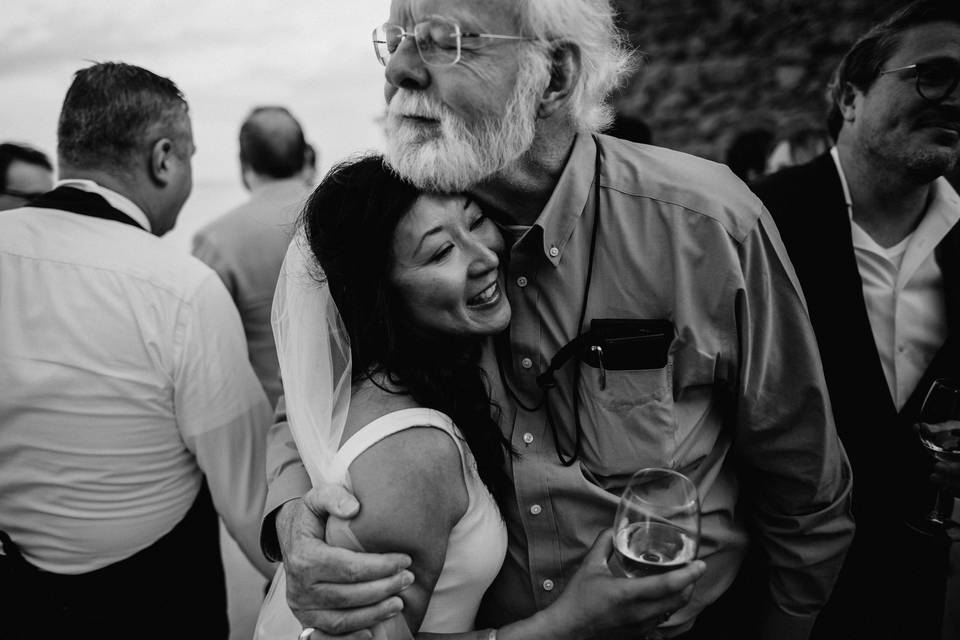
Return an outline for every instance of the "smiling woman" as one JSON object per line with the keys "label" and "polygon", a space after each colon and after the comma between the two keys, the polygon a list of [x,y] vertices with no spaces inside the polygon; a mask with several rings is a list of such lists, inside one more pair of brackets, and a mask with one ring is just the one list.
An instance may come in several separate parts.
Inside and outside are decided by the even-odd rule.
{"label": "smiling woman", "polygon": [[[506,550],[506,530],[493,496],[504,497],[510,487],[503,467],[508,446],[490,412],[490,400],[479,364],[480,340],[507,327],[511,307],[500,290],[501,231],[466,197],[424,195],[392,173],[375,155],[333,168],[305,205],[302,238],[289,251],[274,308],[274,322],[293,435],[314,480],[343,483],[365,504],[362,513],[348,524],[332,519],[327,530],[328,541],[360,550],[404,552],[412,557],[402,616],[394,618],[385,630],[390,638],[408,637],[411,632],[453,633],[471,630],[482,595],[498,572]],[[256,638],[290,639],[301,629],[285,601],[285,573],[280,568],[262,611]],[[298,338],[306,327],[332,328],[316,342]],[[302,386],[300,381],[318,378],[328,383]],[[349,406],[345,413],[327,410],[333,395],[332,407]],[[345,334],[349,345],[330,347]]]}
{"label": "smiling woman", "polygon": [[422,195],[398,225],[393,244],[394,263],[391,278],[412,319],[426,329],[456,335],[486,335],[498,333],[506,327],[510,318],[510,308],[502,289],[502,271],[498,268],[504,245],[499,229],[484,215],[479,206],[468,197],[445,197]]}

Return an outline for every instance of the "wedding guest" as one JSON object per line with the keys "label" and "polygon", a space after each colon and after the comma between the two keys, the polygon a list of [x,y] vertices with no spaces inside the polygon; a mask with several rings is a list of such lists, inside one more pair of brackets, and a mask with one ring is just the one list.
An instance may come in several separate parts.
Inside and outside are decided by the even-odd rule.
{"label": "wedding guest", "polygon": [[[776,220],[804,290],[821,353],[838,429],[854,470],[853,509],[858,529],[833,595],[815,627],[815,637],[826,639],[850,637],[939,639],[944,610],[949,540],[938,531],[919,532],[939,485],[960,494],[960,463],[934,462],[913,430],[919,410],[933,378],[960,377],[960,223],[960,197],[943,176],[956,166],[960,146],[960,5],[951,0],[918,0],[893,14],[859,39],[842,59],[831,81],[829,124],[837,145],[809,163],[771,175],[755,189]],[[889,562],[896,553],[904,554],[905,562]]]}
{"label": "wedding guest", "polygon": [[[829,594],[853,532],[849,511],[850,470],[835,431],[817,347],[797,281],[772,221],[757,198],[723,166],[673,151],[593,134],[609,122],[608,96],[628,60],[608,1],[450,0],[433,12],[410,0],[393,0],[387,24],[375,31],[375,52],[386,67],[387,159],[396,171],[421,189],[446,193],[467,192],[508,234],[505,292],[513,310],[509,331],[485,345],[481,359],[495,404],[503,410],[499,426],[519,455],[507,465],[515,496],[503,508],[508,534],[508,554],[480,609],[477,628],[501,629],[578,594],[575,577],[599,531],[610,526],[622,487],[633,472],[644,467],[672,467],[693,479],[702,500],[703,559],[707,567],[689,603],[662,622],[655,634],[721,637],[709,608],[733,580],[747,545],[747,521],[753,522],[769,556],[766,598],[753,603],[767,638],[804,638]],[[353,514],[358,503],[329,483],[303,496],[311,488],[283,423],[272,431],[268,465],[271,483],[263,534],[265,547],[286,564],[288,600],[303,625],[334,633],[353,632],[401,611],[402,558],[352,553],[325,545],[316,513]],[[624,608],[595,633],[602,637],[647,635],[659,596],[651,592],[646,607]],[[626,340],[602,341],[602,330]],[[742,502],[739,486],[753,488]]]}
{"label": "wedding guest", "polygon": [[193,239],[193,254],[217,272],[238,308],[246,337],[250,361],[272,407],[280,393],[279,369],[270,321],[270,309],[281,264],[292,235],[294,222],[308,194],[303,171],[307,168],[308,148],[301,126],[286,108],[272,106],[254,108],[239,130],[241,179],[251,195],[246,202],[221,216],[197,232]]}
{"label": "wedding guest", "polygon": [[187,103],[173,81],[130,64],[107,62],[78,70],[64,100],[58,127],[58,161],[62,179],[55,190],[0,216],[0,455],[0,565],[1,637],[30,638],[52,633],[91,638],[227,638],[229,633],[219,541],[218,513],[252,562],[266,575],[273,571],[257,547],[257,521],[264,502],[264,438],[271,411],[248,362],[239,317],[219,278],[203,264],[159,240],[173,226],[192,186],[191,158],[194,148]]}
{"label": "wedding guest", "polygon": [[53,188],[53,167],[46,155],[42,152],[24,145],[8,142],[0,144],[0,211],[16,208],[24,205],[27,201],[48,191]]}
{"label": "wedding guest", "polygon": [[831,139],[827,131],[821,128],[805,126],[794,129],[774,144],[767,158],[765,173],[770,174],[786,167],[807,163],[820,155],[832,146]]}
{"label": "wedding guest", "polygon": [[749,183],[763,176],[765,172],[767,158],[774,141],[774,133],[766,128],[753,128],[738,133],[732,140],[727,148],[725,156],[725,162],[738,177],[745,182]]}

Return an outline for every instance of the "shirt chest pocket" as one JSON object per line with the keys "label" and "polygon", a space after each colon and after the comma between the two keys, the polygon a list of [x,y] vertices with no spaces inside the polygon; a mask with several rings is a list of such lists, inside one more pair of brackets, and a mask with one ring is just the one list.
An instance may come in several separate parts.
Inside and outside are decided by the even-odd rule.
{"label": "shirt chest pocket", "polygon": [[616,477],[630,474],[644,467],[669,466],[669,457],[674,448],[673,367],[670,361],[663,367],[655,369],[629,370],[599,370],[582,363],[579,394],[581,416],[583,464],[598,478],[608,477],[615,482]]}
{"label": "shirt chest pocket", "polygon": [[612,370],[608,368],[603,371],[587,362],[581,362],[579,394],[583,448],[582,465],[595,483],[609,489],[619,487],[637,470],[647,467],[670,467],[698,457],[700,430],[713,403],[720,359],[719,350],[702,350],[688,329],[682,329],[668,344],[662,358],[648,361],[664,363],[661,367]]}

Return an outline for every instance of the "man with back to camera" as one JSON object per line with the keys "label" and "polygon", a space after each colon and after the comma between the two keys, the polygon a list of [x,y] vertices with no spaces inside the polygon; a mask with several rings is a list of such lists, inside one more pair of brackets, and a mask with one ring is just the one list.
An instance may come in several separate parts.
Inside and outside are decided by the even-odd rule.
{"label": "man with back to camera", "polygon": [[49,191],[53,186],[53,167],[46,155],[40,151],[20,144],[8,142],[0,144],[0,211],[21,207],[30,199]]}
{"label": "man with back to camera", "polygon": [[855,479],[853,506],[858,529],[834,593],[815,629],[816,638],[873,637],[940,639],[950,541],[935,530],[922,533],[924,517],[934,504],[937,486],[960,492],[960,463],[934,462],[914,431],[919,409],[934,378],[960,378],[960,224],[960,197],[942,176],[957,164],[960,140],[960,5],[951,0],[921,0],[903,8],[859,38],[840,63],[831,81],[829,124],[836,146],[810,163],[772,175],[755,189],[776,220],[806,296],[820,349],[839,433],[850,457]]}
{"label": "man with back to camera", "polygon": [[[565,589],[600,531],[611,526],[619,492],[633,471],[650,466],[672,467],[690,476],[700,489],[703,513],[701,556],[708,566],[687,607],[666,612],[652,595],[658,578],[623,579],[589,566],[591,586],[623,602],[622,615],[595,637],[660,635],[723,638],[728,629],[692,623],[733,581],[747,544],[744,515],[748,512],[770,557],[769,598],[755,604],[766,638],[805,638],[831,589],[853,532],[849,511],[849,468],[835,431],[816,346],[797,281],[771,220],[759,202],[725,167],[680,153],[592,134],[608,121],[606,98],[628,63],[608,1],[393,0],[388,24],[375,32],[377,53],[386,66],[387,156],[395,170],[422,188],[442,192],[468,191],[500,224],[511,241],[507,284],[514,317],[508,334],[485,350],[484,361],[505,434],[519,454],[511,463],[517,502],[501,505],[511,539],[506,561],[484,604],[477,627],[495,627],[530,615],[567,594]],[[268,466],[271,483],[262,535],[265,548],[286,562],[289,602],[304,626],[366,638],[365,626],[401,610],[406,558],[356,554],[324,546],[318,513],[355,514],[357,502],[336,487],[322,486],[299,499],[310,488],[284,422],[272,430]],[[559,350],[603,319],[625,321],[631,332],[663,320],[665,340],[638,355],[663,361],[646,368],[608,343],[613,369],[583,354],[556,366],[556,388],[544,376]],[[737,471],[756,488],[747,509],[737,509]]]}
{"label": "man with back to camera", "polygon": [[311,167],[308,162],[310,153],[300,125],[286,108],[270,106],[254,108],[241,127],[239,137],[241,174],[244,186],[252,193],[249,200],[201,229],[193,238],[193,254],[217,272],[238,308],[246,336],[251,363],[272,406],[281,392],[279,368],[270,320],[270,313],[274,290],[295,222],[307,195],[306,185]]}
{"label": "man with back to camera", "polygon": [[56,189],[0,217],[0,461],[0,587],[4,613],[0,633],[5,638],[32,638],[47,631],[94,638],[227,637],[229,632],[218,534],[217,512],[252,561],[266,576],[272,568],[257,549],[257,526],[264,499],[264,437],[271,411],[248,362],[238,314],[218,277],[202,263],[159,241],[170,230],[191,190],[193,141],[187,103],[172,81],[130,64],[101,62],[77,72],[64,100],[58,127],[58,159],[62,179]]}

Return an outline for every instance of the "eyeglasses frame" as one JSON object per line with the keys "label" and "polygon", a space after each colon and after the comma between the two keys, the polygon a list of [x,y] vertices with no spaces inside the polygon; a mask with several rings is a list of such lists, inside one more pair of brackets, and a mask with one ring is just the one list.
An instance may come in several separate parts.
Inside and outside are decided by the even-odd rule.
{"label": "eyeglasses frame", "polygon": [[448,63],[429,62],[425,57],[420,47],[420,43],[416,36],[416,28],[431,21],[425,20],[414,25],[412,32],[408,32],[403,26],[385,23],[373,29],[372,35],[375,54],[379,62],[385,67],[388,63],[388,59],[384,59],[377,48],[377,44],[388,44],[384,41],[376,39],[378,30],[388,27],[394,27],[400,30],[400,44],[398,44],[397,49],[405,38],[411,37],[416,45],[418,54],[425,65],[439,67],[448,67],[456,65],[462,58],[462,38],[486,38],[503,40],[530,41],[535,39],[523,36],[483,33],[463,32],[457,22],[445,18],[442,20],[454,26],[457,46],[455,59]]}
{"label": "eyeglasses frame", "polygon": [[883,70],[878,73],[878,77],[893,73],[914,69],[915,87],[918,94],[925,100],[929,102],[940,102],[948,98],[957,88],[960,83],[960,66],[958,69],[949,88],[944,92],[942,96],[935,98],[929,98],[923,94],[920,84],[920,77],[921,67],[927,63],[922,62],[891,69]]}

